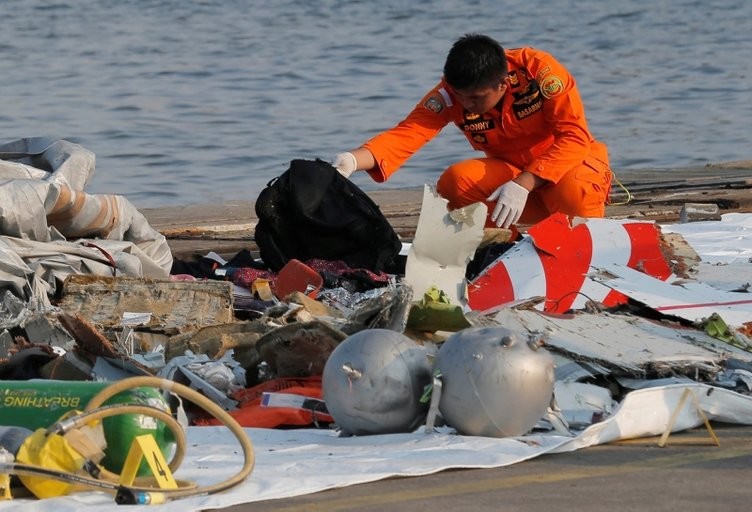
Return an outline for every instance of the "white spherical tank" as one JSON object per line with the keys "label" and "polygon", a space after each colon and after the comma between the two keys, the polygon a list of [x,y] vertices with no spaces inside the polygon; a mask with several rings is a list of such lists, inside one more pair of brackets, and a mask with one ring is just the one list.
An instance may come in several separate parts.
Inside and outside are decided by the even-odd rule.
{"label": "white spherical tank", "polygon": [[553,394],[554,382],[554,361],[552,355],[542,347],[539,337],[518,333],[506,328],[493,326],[464,329],[450,336],[439,349],[434,366],[442,375],[442,387],[439,409],[446,422],[461,434],[494,437],[504,437],[521,435],[529,431],[545,414]]}
{"label": "white spherical tank", "polygon": [[427,405],[421,404],[420,400],[426,385],[432,381],[431,367],[425,350],[421,345],[400,333],[386,329],[367,329],[356,333],[343,340],[332,352],[325,365],[322,377],[322,388],[324,400],[330,415],[345,434],[357,435],[408,432],[417,427],[424,418]]}

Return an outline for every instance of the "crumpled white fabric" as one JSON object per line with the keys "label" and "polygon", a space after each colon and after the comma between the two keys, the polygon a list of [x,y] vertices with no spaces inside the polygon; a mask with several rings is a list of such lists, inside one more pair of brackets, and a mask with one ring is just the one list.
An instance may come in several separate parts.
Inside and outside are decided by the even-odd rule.
{"label": "crumpled white fabric", "polygon": [[73,273],[159,278],[168,278],[173,261],[171,251],[164,236],[149,225],[145,217],[122,195],[86,194],[83,189],[94,171],[94,154],[74,143],[38,138],[27,138],[0,146],[0,284],[0,289],[8,288],[21,298],[44,300],[44,296],[55,293],[57,284]]}

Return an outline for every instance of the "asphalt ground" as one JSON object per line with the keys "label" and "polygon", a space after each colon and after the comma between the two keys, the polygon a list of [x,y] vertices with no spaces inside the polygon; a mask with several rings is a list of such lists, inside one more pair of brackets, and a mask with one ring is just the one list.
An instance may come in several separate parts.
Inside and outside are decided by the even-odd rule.
{"label": "asphalt ground", "polygon": [[713,428],[719,440],[720,446],[714,445],[707,430],[700,428],[670,435],[666,447],[658,447],[658,438],[646,438],[591,447],[568,453],[545,455],[513,465],[491,469],[449,470],[426,476],[390,479],[291,498],[249,503],[222,509],[234,512],[326,512],[349,511],[367,512],[470,511],[538,512],[567,511],[590,512],[617,511],[746,512],[752,508],[752,426],[714,424]]}

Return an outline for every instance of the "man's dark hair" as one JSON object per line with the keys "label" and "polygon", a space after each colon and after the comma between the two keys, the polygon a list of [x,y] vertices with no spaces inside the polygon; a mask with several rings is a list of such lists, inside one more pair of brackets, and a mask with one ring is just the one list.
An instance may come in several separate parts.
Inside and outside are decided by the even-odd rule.
{"label": "man's dark hair", "polygon": [[459,90],[474,88],[496,87],[506,77],[508,70],[507,61],[502,46],[495,40],[485,35],[477,34],[466,34],[454,43],[447,56],[443,71],[446,82],[452,87]]}

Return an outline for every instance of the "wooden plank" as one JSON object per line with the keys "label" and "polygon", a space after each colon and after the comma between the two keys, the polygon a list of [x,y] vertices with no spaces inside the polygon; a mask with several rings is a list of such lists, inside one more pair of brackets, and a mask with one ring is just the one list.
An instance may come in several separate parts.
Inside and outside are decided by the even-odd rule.
{"label": "wooden plank", "polygon": [[114,278],[84,275],[71,275],[64,283],[62,300],[58,306],[68,314],[78,313],[96,325],[107,328],[121,327],[124,313],[149,313],[152,317],[144,326],[154,330],[186,330],[234,321],[233,311],[232,284],[227,281],[208,280],[202,281],[161,281],[148,279],[119,277]]}

